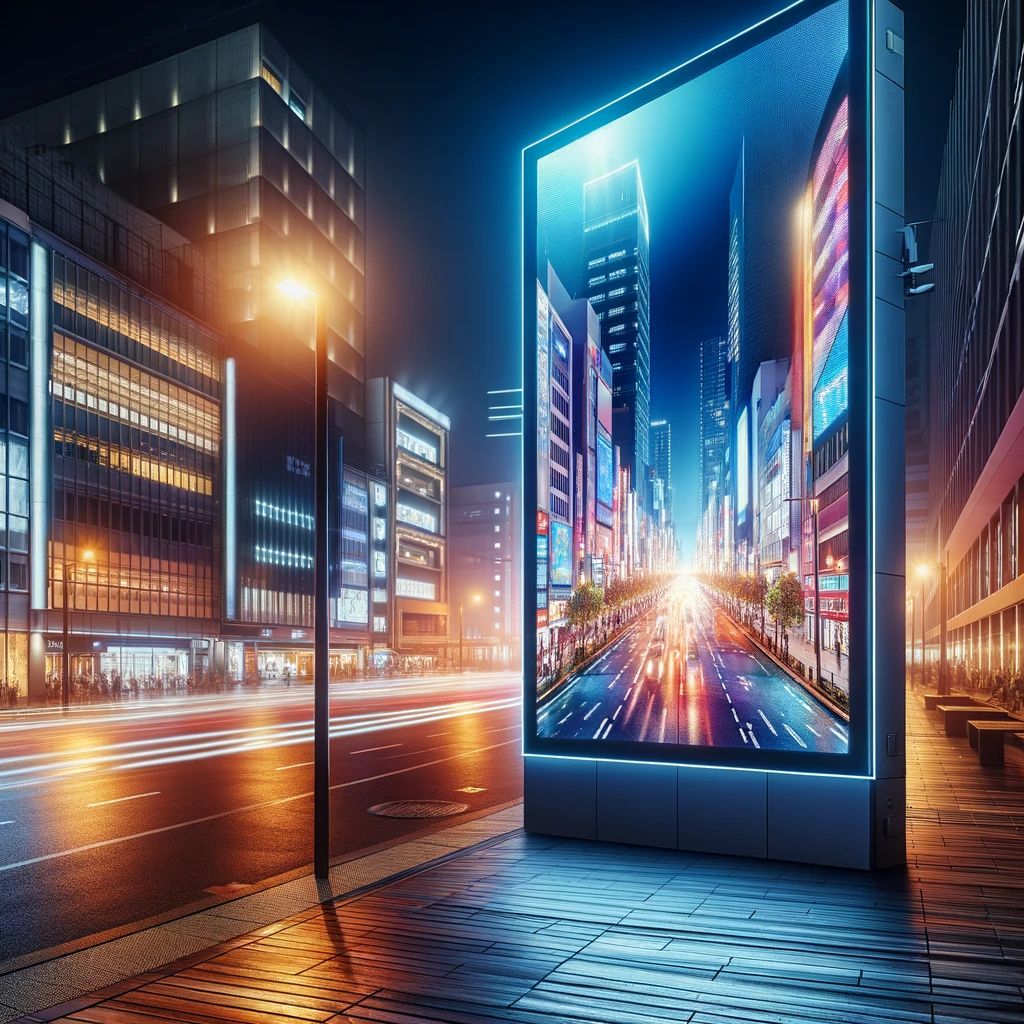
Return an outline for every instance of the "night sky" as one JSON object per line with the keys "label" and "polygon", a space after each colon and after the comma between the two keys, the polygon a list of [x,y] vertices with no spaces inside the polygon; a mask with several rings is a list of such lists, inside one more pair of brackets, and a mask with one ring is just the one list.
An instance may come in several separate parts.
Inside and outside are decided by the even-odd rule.
{"label": "night sky", "polygon": [[[766,267],[760,281],[752,280],[763,256],[774,261],[791,246],[793,212],[808,182],[812,144],[847,48],[846,3],[837,3],[771,40],[542,159],[538,167],[538,276],[544,281],[547,258],[567,288],[578,287],[583,271],[583,183],[637,159],[647,203],[650,225],[651,327],[651,418],[667,418],[672,426],[672,468],[676,530],[681,555],[687,560],[695,538],[700,509],[699,422],[700,345],[707,337],[726,334],[729,200],[742,144],[746,140],[747,227],[744,293],[752,320],[763,326],[770,316],[788,324],[791,299],[789,268]],[[778,356],[790,355],[789,331],[780,340]]]}
{"label": "night sky", "polygon": [[[515,4],[325,4],[320,0],[274,0],[258,7],[279,38],[332,99],[361,123],[367,134],[368,374],[389,373],[452,416],[452,479],[456,484],[506,479],[519,473],[518,439],[486,440],[486,389],[520,386],[520,156],[522,148],[783,7],[781,0],[724,0],[720,3],[669,2],[632,5],[596,0],[585,5],[529,0]],[[62,5],[59,15],[30,4],[4,5],[5,52],[0,67],[0,101],[103,62],[239,7],[221,0],[193,0],[135,6],[127,19],[122,4]],[[908,216],[913,220],[932,216],[963,18],[963,3],[956,0],[907,0],[907,146]],[[696,277],[679,290],[699,289]]]}

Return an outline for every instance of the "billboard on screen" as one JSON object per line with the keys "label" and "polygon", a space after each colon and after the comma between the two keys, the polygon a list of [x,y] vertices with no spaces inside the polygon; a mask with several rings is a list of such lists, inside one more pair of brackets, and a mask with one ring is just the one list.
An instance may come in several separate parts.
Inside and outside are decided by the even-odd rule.
{"label": "billboard on screen", "polygon": [[[595,424],[576,416],[563,443],[577,466],[568,506],[599,511],[566,524],[567,547],[601,572],[581,573],[565,617],[548,619],[527,642],[544,653],[526,687],[525,751],[538,753],[859,774],[866,770],[869,691],[867,620],[851,609],[863,595],[863,527],[848,517],[866,488],[865,421],[870,283],[867,273],[869,132],[866,99],[851,80],[851,37],[860,53],[868,47],[867,7],[856,0],[802,3],[524,151],[525,380],[536,380],[538,401],[526,411],[525,437],[553,422],[551,365],[542,359],[557,303],[560,323],[598,324],[600,348],[611,364],[611,381],[597,383]],[[526,442],[527,479],[561,479],[552,449]],[[569,366],[570,390],[588,408],[585,366]],[[537,492],[526,501],[551,514],[555,495]],[[653,412],[670,427],[656,442],[650,428]],[[556,276],[565,290],[549,300],[544,287]],[[571,338],[570,350],[584,352],[586,339]],[[596,465],[589,456],[596,430]]]}

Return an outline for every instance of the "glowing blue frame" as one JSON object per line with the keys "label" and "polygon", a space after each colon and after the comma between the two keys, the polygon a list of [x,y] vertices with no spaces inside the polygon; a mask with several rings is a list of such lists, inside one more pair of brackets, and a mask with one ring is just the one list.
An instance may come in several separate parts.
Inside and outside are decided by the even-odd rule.
{"label": "glowing blue frame", "polygon": [[[850,183],[849,413],[850,417],[850,562],[858,568],[850,593],[850,740],[848,753],[795,752],[618,741],[568,740],[536,736],[536,589],[536,550],[531,543],[536,505],[536,403],[524,401],[523,410],[523,661],[523,755],[695,767],[849,778],[876,777],[875,696],[877,655],[874,632],[875,584],[874,396],[875,392],[874,324],[875,315],[874,244],[874,0],[848,0]],[[718,45],[525,148],[522,153],[522,320],[524,397],[537,377],[535,323],[537,164],[544,157],[694,79],[832,4],[838,0],[798,0]]]}

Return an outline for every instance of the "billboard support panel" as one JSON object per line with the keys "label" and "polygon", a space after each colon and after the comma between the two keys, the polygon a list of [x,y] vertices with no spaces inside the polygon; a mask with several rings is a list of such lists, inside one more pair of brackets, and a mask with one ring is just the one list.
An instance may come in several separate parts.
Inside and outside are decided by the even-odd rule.
{"label": "billboard support panel", "polygon": [[[524,589],[524,690],[525,818],[532,832],[866,868],[905,862],[903,450],[877,440],[902,432],[904,393],[892,374],[905,343],[901,290],[885,286],[894,225],[903,225],[902,56],[884,50],[887,31],[903,39],[903,14],[887,0],[803,0],[524,151],[524,382],[537,400],[524,405],[524,508],[547,526],[524,568],[538,583]],[[568,349],[585,354],[596,341],[604,368],[596,381],[586,358],[555,366],[547,355],[553,322],[590,327]],[[568,287],[549,297],[543,290],[551,272]]]}

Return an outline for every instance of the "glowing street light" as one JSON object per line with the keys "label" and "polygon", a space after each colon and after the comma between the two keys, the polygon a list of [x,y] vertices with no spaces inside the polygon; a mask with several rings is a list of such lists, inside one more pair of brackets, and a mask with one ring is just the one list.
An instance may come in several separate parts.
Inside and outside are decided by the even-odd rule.
{"label": "glowing street light", "polygon": [[947,663],[947,598],[946,567],[944,559],[942,562],[918,564],[918,574],[921,579],[922,631],[922,676],[925,670],[925,589],[928,578],[936,571],[939,575],[939,595],[940,639],[938,693],[943,696],[948,695]]}
{"label": "glowing street light", "polygon": [[[70,704],[70,679],[69,670],[70,664],[69,641],[69,606],[74,594],[75,577],[69,561],[65,558],[63,577],[64,584],[63,617],[62,670],[62,707],[67,708]],[[86,549],[81,554],[81,561],[86,562],[92,561],[94,557],[94,550]]]}
{"label": "glowing street light", "polygon": [[291,279],[278,282],[277,289],[293,300],[305,302],[312,299],[314,313],[315,355],[315,423],[314,588],[314,873],[317,878],[327,878],[329,873],[330,821],[329,676],[329,577],[328,554],[328,400],[326,322],[324,304],[316,293]]}

